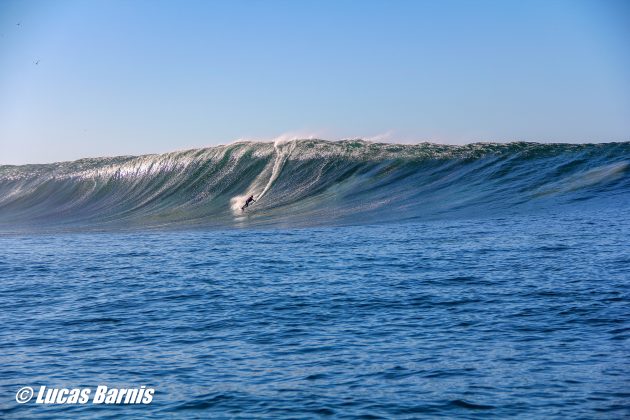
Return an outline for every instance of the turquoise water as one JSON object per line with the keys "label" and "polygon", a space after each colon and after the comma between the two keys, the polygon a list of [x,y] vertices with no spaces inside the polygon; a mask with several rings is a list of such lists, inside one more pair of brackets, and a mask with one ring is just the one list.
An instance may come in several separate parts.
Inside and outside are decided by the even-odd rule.
{"label": "turquoise water", "polygon": [[[587,145],[481,144],[460,147],[431,145],[406,146],[348,142],[301,141],[282,144],[241,144],[161,155],[94,159],[56,164],[0,167],[0,418],[436,418],[621,418],[630,416],[630,217],[630,144]],[[153,402],[145,405],[64,405],[16,404],[16,392],[22,387],[92,388],[102,385],[121,388],[154,387]],[[258,201],[243,213],[239,208],[247,194],[254,194]]]}
{"label": "turquoise water", "polygon": [[[297,227],[379,223],[529,213],[544,208],[555,211],[559,206],[613,200],[613,206],[628,205],[630,194],[630,142],[601,144],[480,143],[462,146],[377,144],[360,141],[329,142],[320,140],[301,140],[284,143],[243,143],[157,155],[87,159],[43,165],[0,166],[0,232],[24,233],[106,231],[126,229],[178,229],[196,227],[208,228]],[[251,194],[258,201],[243,213],[241,206]]]}

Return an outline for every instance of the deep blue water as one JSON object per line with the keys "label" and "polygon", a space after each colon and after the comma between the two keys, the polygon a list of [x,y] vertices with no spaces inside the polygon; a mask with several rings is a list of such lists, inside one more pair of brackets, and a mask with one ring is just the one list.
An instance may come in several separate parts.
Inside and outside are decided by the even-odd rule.
{"label": "deep blue water", "polygon": [[[0,418],[52,417],[230,418],[416,418],[421,417],[618,418],[630,416],[630,220],[624,207],[581,209],[407,223],[296,229],[254,229],[0,235]],[[146,385],[157,389],[152,404],[136,406],[46,406],[15,403],[15,393],[21,386],[94,387],[100,384],[123,387]]]}

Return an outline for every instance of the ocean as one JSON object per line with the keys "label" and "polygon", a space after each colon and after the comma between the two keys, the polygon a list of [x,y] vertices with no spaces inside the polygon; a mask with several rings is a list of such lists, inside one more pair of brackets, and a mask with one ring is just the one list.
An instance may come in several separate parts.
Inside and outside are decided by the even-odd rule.
{"label": "ocean", "polygon": [[[306,140],[281,143],[244,143],[157,155],[92,159],[43,165],[0,166],[0,417],[5,418],[436,418],[622,418],[630,415],[630,143],[590,144],[474,144],[465,146],[376,144],[360,141],[333,142]],[[150,404],[38,404],[34,399],[19,405],[16,394],[22,387],[91,388],[100,386],[155,389]],[[239,208],[251,193],[257,201],[243,211]]]}

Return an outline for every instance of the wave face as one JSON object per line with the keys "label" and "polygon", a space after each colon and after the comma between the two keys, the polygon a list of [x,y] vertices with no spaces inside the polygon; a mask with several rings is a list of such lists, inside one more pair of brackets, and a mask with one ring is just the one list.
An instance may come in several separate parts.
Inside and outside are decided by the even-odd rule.
{"label": "wave face", "polygon": [[[0,166],[0,231],[62,229],[74,230],[198,226],[236,227],[243,226],[301,226],[372,223],[426,218],[459,217],[520,212],[560,206],[583,206],[600,204],[628,206],[630,194],[630,143],[585,144],[487,143],[453,146],[423,143],[416,145],[381,144],[362,141],[295,140],[275,143],[244,143],[156,155],[90,159],[42,165]],[[251,193],[258,201],[243,212],[240,207]]]}

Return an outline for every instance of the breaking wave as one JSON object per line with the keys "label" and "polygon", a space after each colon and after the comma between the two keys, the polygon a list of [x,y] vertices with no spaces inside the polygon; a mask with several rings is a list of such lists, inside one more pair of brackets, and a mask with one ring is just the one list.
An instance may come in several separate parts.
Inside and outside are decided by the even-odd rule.
{"label": "breaking wave", "polygon": [[[238,227],[243,226],[300,226],[372,223],[426,218],[461,217],[524,211],[565,205],[580,206],[605,202],[627,206],[630,200],[630,143],[585,144],[481,143],[459,146],[429,144],[407,145],[374,143],[358,140],[335,142],[320,140],[294,140],[274,143],[243,142],[222,146],[155,155],[90,159],[42,165],[0,166],[0,231],[63,229],[77,230],[88,229],[152,228],[188,226]],[[258,201],[242,212],[241,206],[250,194]]]}

